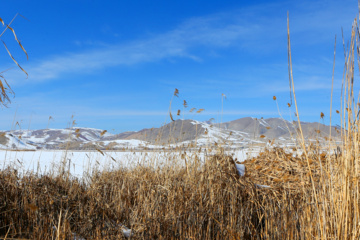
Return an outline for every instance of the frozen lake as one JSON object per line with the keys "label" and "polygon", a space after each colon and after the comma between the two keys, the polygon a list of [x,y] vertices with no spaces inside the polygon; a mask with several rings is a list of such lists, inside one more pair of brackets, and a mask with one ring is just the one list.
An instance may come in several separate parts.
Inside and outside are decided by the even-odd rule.
{"label": "frozen lake", "polygon": [[[183,165],[185,161],[180,158],[180,152],[173,152],[153,151],[149,152],[143,151],[132,152],[110,151],[99,152],[97,151],[75,151],[53,150],[29,151],[12,151],[0,150],[0,167],[3,169],[9,166],[13,167],[22,173],[30,171],[41,174],[50,173],[57,174],[60,170],[62,165],[69,169],[70,167],[70,174],[76,177],[82,177],[86,173],[91,173],[97,170],[101,171],[115,169],[124,166],[129,168],[140,165],[159,165],[169,163]],[[249,156],[253,156],[259,153],[259,149],[245,149],[241,150],[235,150],[227,153],[232,155],[239,161],[243,161]],[[215,153],[200,152],[187,152],[186,156],[191,159],[196,154],[203,162],[206,155],[211,155]]]}

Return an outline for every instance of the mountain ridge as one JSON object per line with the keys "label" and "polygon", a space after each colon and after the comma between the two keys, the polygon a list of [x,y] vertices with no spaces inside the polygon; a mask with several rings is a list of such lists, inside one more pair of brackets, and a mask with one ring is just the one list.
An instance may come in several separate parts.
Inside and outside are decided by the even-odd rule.
{"label": "mountain ridge", "polygon": [[[194,120],[177,120],[156,128],[146,128],[139,131],[129,131],[116,134],[112,134],[101,129],[76,127],[63,129],[14,130],[10,131],[3,131],[0,135],[0,148],[5,149],[25,149],[29,150],[42,149],[78,149],[82,150],[91,149],[112,150],[130,148],[130,149],[145,148],[158,148],[166,146],[175,146],[181,144],[194,144],[198,145],[211,144],[221,142],[227,144],[231,143],[237,146],[246,146],[253,143],[263,143],[274,140],[285,142],[295,139],[298,132],[298,123],[289,121],[279,118],[262,118],[244,117],[232,121],[221,123],[201,122]],[[300,122],[305,139],[324,139],[330,135],[330,127],[321,123],[311,122]],[[332,127],[331,138],[340,138],[340,127]]]}

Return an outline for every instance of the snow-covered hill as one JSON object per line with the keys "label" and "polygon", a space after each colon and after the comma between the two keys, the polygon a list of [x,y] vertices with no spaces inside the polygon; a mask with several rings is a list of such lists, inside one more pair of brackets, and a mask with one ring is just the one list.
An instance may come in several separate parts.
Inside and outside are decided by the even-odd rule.
{"label": "snow-covered hill", "polygon": [[[273,141],[280,145],[284,144],[289,146],[295,141],[297,133],[297,123],[292,123],[279,118],[259,119],[247,117],[220,124],[212,124],[209,122],[201,122],[193,120],[178,120],[165,125],[158,128],[146,129],[136,132],[126,132],[118,134],[111,134],[104,130],[91,128],[24,130],[7,131],[0,133],[0,149],[25,149],[27,150],[46,149],[111,150],[148,149],[155,149],[181,146],[186,145],[195,147],[216,145],[220,144],[229,148],[245,148],[245,147],[268,143]],[[317,123],[312,123],[302,122],[301,124],[305,138],[310,139],[322,140],[329,136],[329,126]],[[333,127],[332,132],[332,137],[337,139],[340,130]]]}

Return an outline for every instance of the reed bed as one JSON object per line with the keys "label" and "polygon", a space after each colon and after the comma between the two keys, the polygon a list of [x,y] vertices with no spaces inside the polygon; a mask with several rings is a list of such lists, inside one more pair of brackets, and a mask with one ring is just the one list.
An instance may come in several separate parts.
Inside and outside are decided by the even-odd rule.
{"label": "reed bed", "polygon": [[131,239],[182,239],[186,238],[205,239],[250,238],[261,228],[256,210],[257,203],[251,200],[256,194],[257,190],[254,185],[239,177],[232,158],[219,155],[213,157],[204,165],[200,167],[195,161],[186,168],[180,168],[164,167],[156,169],[140,166],[131,170],[125,168],[110,172],[99,172],[81,181],[77,179],[70,179],[65,176],[38,176],[31,173],[21,176],[14,170],[9,168],[0,172],[0,235],[10,238],[41,239],[70,239],[75,235],[87,239],[117,239],[125,237],[123,230],[126,226],[132,230]]}
{"label": "reed bed", "polygon": [[[94,173],[81,179],[72,178],[65,172],[59,175],[37,175],[31,172],[21,176],[16,170],[10,168],[0,171],[0,236],[14,239],[126,239],[124,231],[131,229],[130,239],[308,239],[320,237],[318,230],[317,213],[320,206],[316,205],[304,155],[296,156],[281,149],[274,148],[263,152],[258,157],[245,161],[246,175],[241,177],[236,169],[235,160],[221,152],[209,157],[204,163],[200,163],[197,157],[189,158],[186,168],[171,164],[160,167],[149,167],[139,166],[132,168],[121,168],[115,171]],[[326,155],[321,155],[321,164],[314,164],[312,168],[313,178],[316,182],[315,188],[318,193],[323,191],[321,175]],[[316,163],[319,159],[319,154],[308,155]],[[324,201],[317,204],[329,204]]]}

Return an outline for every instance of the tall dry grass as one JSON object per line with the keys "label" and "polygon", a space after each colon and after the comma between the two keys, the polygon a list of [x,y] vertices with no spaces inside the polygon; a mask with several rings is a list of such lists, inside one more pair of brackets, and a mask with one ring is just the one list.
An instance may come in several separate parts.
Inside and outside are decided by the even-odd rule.
{"label": "tall dry grass", "polygon": [[[187,167],[181,167],[171,164],[160,167],[142,166],[131,168],[123,168],[109,172],[97,172],[80,180],[69,177],[66,171],[58,175],[38,175],[31,173],[21,175],[11,168],[0,171],[0,236],[21,239],[72,239],[75,235],[87,239],[118,239],[125,238],[123,229],[131,228],[131,239],[308,239],[319,236],[317,216],[318,207],[312,193],[312,181],[308,174],[305,154],[296,157],[280,148],[262,152],[259,157],[246,161],[247,174],[243,177],[239,176],[233,158],[221,152],[206,159],[205,163],[201,163],[196,155],[182,155],[187,161]],[[317,191],[321,191],[322,165],[326,165],[327,155],[319,153],[314,149],[313,154],[307,156],[312,160],[312,173]],[[321,162],[317,161],[320,155]]]}
{"label": "tall dry grass", "polygon": [[[187,168],[170,165],[159,168],[138,166],[132,169],[125,168],[110,172],[99,172],[81,180],[69,178],[66,172],[61,175],[50,175],[40,176],[30,173],[20,176],[13,168],[0,171],[0,235],[12,238],[41,239],[69,239],[75,235],[88,239],[118,239],[124,237],[123,226],[132,229],[132,239],[261,239],[265,238],[280,239],[287,237],[303,238],[304,234],[301,227],[304,203],[307,195],[299,189],[284,182],[273,179],[267,182],[272,188],[265,188],[254,183],[262,183],[259,177],[263,172],[258,169],[250,172],[259,172],[258,177],[249,174],[245,177],[239,177],[233,158],[221,153],[210,157],[202,165],[196,157],[187,159]],[[245,163],[249,166],[259,166],[255,164]],[[262,162],[260,166],[266,166],[266,162]],[[308,189],[306,184],[303,189]]]}
{"label": "tall dry grass", "polygon": [[[0,34],[0,40],[2,41],[3,45],[13,62],[28,76],[28,74],[20,65],[15,59],[8,48],[6,44],[2,39],[2,37],[8,30],[11,31],[16,41],[21,49],[25,54],[28,60],[28,55],[25,49],[18,38],[16,34],[14,29],[10,26],[19,14],[16,14],[14,18],[11,20],[9,24],[5,23],[3,19],[1,18],[0,17],[0,22],[4,28]],[[9,95],[14,95],[14,91],[12,90],[5,77],[4,76],[4,72],[5,72],[8,70],[0,72],[0,106],[7,106],[8,103],[12,103]]]}

